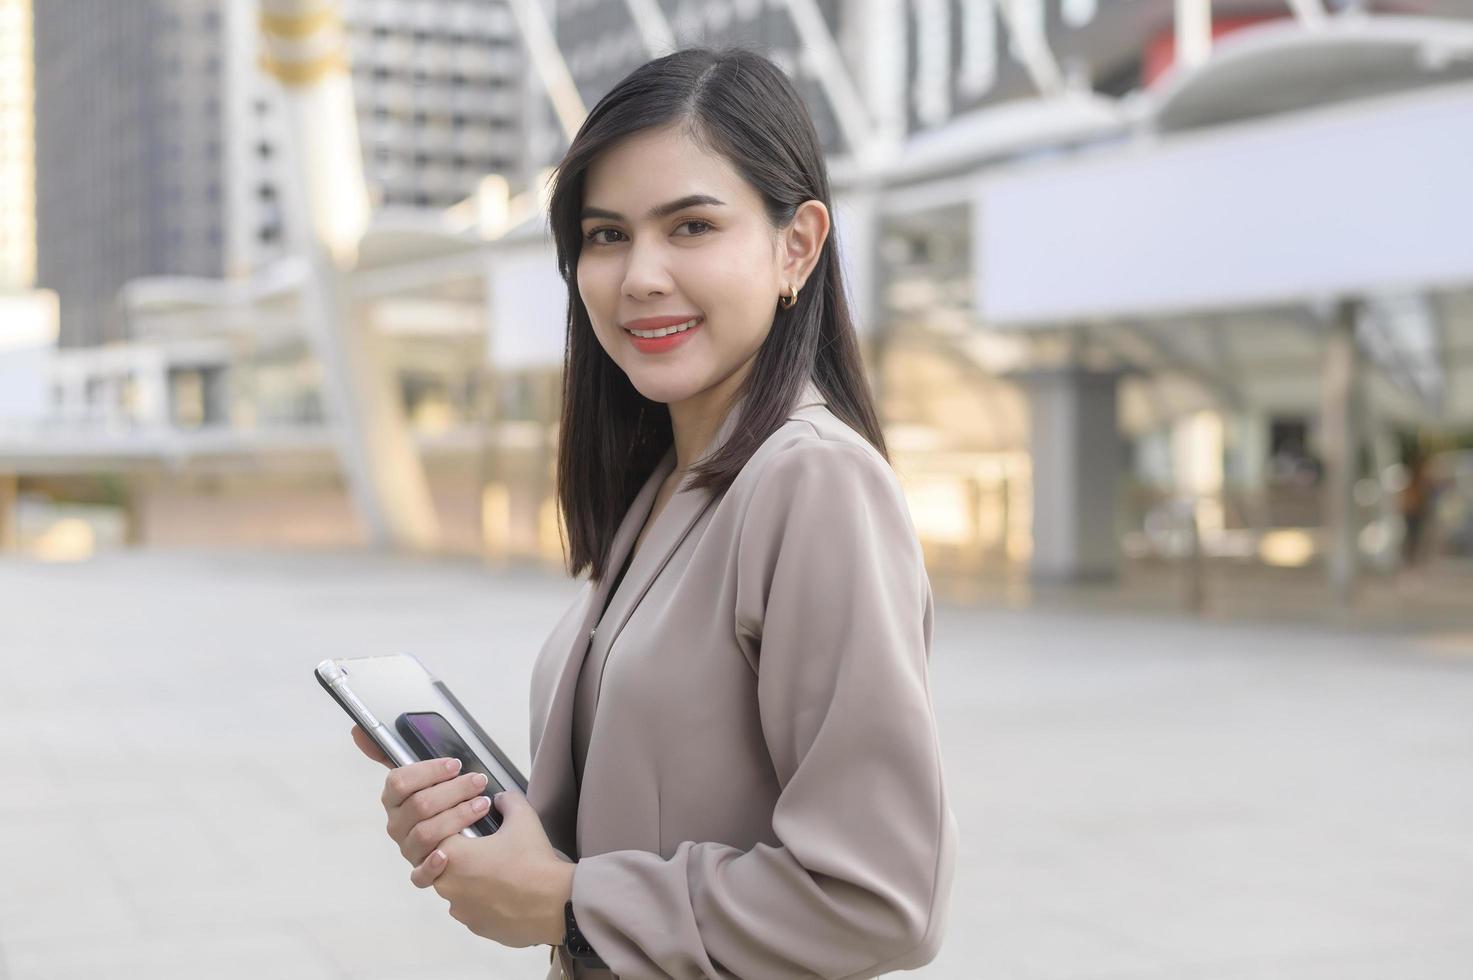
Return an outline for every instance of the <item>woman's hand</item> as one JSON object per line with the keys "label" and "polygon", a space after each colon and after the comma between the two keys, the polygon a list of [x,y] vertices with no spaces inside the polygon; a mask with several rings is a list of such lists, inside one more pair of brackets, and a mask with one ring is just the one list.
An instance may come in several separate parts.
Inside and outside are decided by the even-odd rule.
{"label": "woman's hand", "polygon": [[571,897],[575,865],[552,848],[537,812],[519,792],[501,792],[494,800],[504,822],[494,836],[471,839],[456,836],[439,844],[449,860],[433,883],[435,890],[450,903],[450,915],[475,934],[514,948],[540,944],[559,945],[565,937],[564,905]]}
{"label": "woman's hand", "polygon": [[459,835],[459,831],[481,819],[489,810],[490,800],[482,794],[487,778],[478,772],[459,775],[460,761],[452,759],[433,759],[397,768],[356,724],[353,729],[353,740],[366,755],[390,768],[381,800],[388,817],[386,830],[413,868],[410,877],[412,883],[421,888],[429,887],[444,868],[443,844]]}
{"label": "woman's hand", "polygon": [[394,768],[392,762],[382,750],[362,728],[355,724],[352,729],[352,738],[359,749],[372,760],[378,762],[388,768]]}

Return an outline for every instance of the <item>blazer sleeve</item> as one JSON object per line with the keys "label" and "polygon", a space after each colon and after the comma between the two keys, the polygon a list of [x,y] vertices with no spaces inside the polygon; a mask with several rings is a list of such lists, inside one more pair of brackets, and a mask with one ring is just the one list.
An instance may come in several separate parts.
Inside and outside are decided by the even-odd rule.
{"label": "blazer sleeve", "polygon": [[761,843],[748,851],[715,842],[683,842],[669,859],[645,851],[623,850],[583,858],[575,871],[572,900],[579,927],[613,972],[623,978],[860,978],[925,965],[939,950],[948,914],[958,829],[946,798],[927,670],[932,630],[932,591],[899,482],[883,459],[860,445],[828,440],[804,440],[779,450],[757,478],[739,540],[735,630],[742,648],[757,667],[761,727],[781,790],[771,821],[779,847]]}

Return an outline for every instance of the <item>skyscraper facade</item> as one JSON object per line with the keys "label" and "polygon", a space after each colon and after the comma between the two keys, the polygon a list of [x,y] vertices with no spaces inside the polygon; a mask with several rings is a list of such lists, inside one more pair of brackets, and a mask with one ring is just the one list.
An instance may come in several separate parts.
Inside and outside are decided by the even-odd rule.
{"label": "skyscraper facade", "polygon": [[224,271],[222,24],[220,5],[210,0],[147,0],[126,4],[84,0],[49,0],[34,9],[36,108],[38,283],[57,291],[61,300],[60,342],[63,347],[88,346],[126,338],[126,326],[116,303],[117,290],[131,278],[171,274],[219,277]]}
{"label": "skyscraper facade", "polygon": [[381,208],[439,210],[470,196],[483,176],[496,172],[515,182],[525,166],[523,110],[526,61],[514,20],[504,0],[449,0],[431,4],[414,0],[352,0],[344,5],[365,174],[371,201]]}
{"label": "skyscraper facade", "polygon": [[[129,339],[129,327],[117,297],[127,282],[141,277],[194,276],[214,279],[246,276],[283,254],[286,239],[282,189],[290,149],[279,85],[260,68],[259,11],[255,0],[49,0],[35,9],[37,279],[60,294],[62,347],[82,347]],[[524,59],[514,23],[503,0],[347,0],[342,4],[370,199],[376,206],[433,213],[466,198],[487,173],[517,174],[525,165],[522,134]]]}

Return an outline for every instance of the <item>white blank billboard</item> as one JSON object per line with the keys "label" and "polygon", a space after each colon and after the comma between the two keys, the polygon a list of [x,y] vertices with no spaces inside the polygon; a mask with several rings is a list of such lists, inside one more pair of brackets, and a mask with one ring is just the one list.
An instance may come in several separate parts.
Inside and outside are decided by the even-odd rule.
{"label": "white blank billboard", "polygon": [[488,353],[491,360],[498,368],[556,367],[562,363],[568,293],[557,267],[555,249],[549,244],[532,244],[495,250],[491,258],[489,274],[491,319]]}
{"label": "white blank billboard", "polygon": [[1462,84],[1135,143],[1070,162],[1041,165],[979,182],[974,257],[979,313],[995,324],[1051,323],[1295,303],[1331,296],[1399,289],[1473,284],[1473,87]]}

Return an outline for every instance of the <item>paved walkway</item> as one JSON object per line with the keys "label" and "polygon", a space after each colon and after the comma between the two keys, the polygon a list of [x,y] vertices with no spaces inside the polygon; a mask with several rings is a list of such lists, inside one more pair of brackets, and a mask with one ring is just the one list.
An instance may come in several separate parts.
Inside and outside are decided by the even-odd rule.
{"label": "paved walkway", "polygon": [[[1419,636],[1390,628],[1200,623],[1176,616],[944,606],[938,613],[933,683],[963,846],[948,944],[924,978],[1036,980],[1467,980],[1473,967],[1473,625]],[[433,891],[418,891],[382,827],[382,770],[356,754],[344,719],[308,675],[322,656],[414,651],[433,666],[520,759],[526,760],[526,692],[532,657],[574,588],[541,572],[349,555],[129,553],[69,566],[0,560],[0,979],[233,978],[395,980],[541,977],[546,950],[508,951],[466,932]]]}

